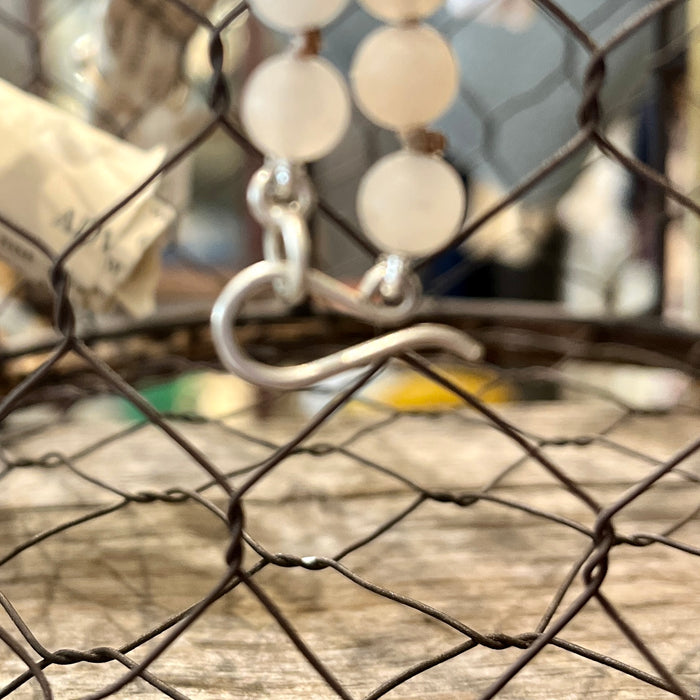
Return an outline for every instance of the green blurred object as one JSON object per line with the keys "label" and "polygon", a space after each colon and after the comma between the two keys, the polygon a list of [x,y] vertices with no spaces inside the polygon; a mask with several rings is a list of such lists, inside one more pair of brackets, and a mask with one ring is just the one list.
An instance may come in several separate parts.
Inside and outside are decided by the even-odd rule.
{"label": "green blurred object", "polygon": [[[144,388],[139,390],[140,395],[146,400],[158,411],[164,414],[175,413],[185,413],[194,411],[197,406],[197,398],[201,384],[201,373],[186,374],[176,379]],[[119,418],[129,422],[145,420],[145,416],[127,400],[119,398],[117,412]]]}

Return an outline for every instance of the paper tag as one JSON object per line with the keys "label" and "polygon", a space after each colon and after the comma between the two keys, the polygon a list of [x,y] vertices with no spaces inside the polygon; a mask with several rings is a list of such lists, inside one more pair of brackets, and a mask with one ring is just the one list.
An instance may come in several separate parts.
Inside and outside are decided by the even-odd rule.
{"label": "paper tag", "polygon": [[[0,202],[0,212],[6,219],[36,236],[56,255],[64,249],[99,216],[108,211],[155,171],[164,158],[165,148],[156,148],[146,151],[118,139],[39,99],[0,81]],[[155,197],[157,183],[153,183],[112,217],[68,258],[66,266],[71,278],[71,287],[79,303],[90,309],[101,310],[116,303],[132,314],[142,317],[155,308],[155,291],[159,270],[158,260],[163,235],[175,218],[175,211]],[[51,264],[42,253],[10,229],[0,225],[0,256],[31,280],[45,281]]]}

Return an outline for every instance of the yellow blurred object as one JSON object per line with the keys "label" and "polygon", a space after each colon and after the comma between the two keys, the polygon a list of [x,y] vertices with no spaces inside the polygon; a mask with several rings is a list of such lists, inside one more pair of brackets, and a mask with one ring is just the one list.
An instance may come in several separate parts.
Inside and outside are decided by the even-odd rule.
{"label": "yellow blurred object", "polygon": [[[363,398],[379,402],[401,411],[431,411],[439,412],[462,405],[463,401],[456,395],[427,378],[410,371],[396,371],[383,376],[371,385],[363,394]],[[454,367],[441,367],[442,373],[462,389],[478,396],[482,400],[488,403],[505,403],[515,400],[517,396],[514,387],[498,379],[495,374],[485,371],[481,372]]]}

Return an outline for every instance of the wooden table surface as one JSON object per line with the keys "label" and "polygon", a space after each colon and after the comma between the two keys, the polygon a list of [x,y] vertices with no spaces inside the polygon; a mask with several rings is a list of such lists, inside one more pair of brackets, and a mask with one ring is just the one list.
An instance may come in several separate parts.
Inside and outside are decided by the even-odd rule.
{"label": "wooden table surface", "polygon": [[[125,644],[202,597],[222,575],[227,538],[225,526],[196,503],[156,503],[134,504],[28,548],[0,566],[0,587],[45,647],[81,649]],[[272,552],[332,556],[406,507],[416,496],[404,483],[361,463],[370,459],[429,488],[476,492],[522,454],[521,448],[470,413],[402,417],[379,426],[377,412],[347,409],[322,428],[307,444],[337,445],[350,438],[347,449],[294,455],[251,492],[245,501],[248,531]],[[468,508],[428,501],[382,537],[351,554],[343,563],[363,578],[441,609],[482,633],[532,633],[575,559],[585,551],[589,538],[574,530],[485,499]],[[80,470],[131,492],[200,485],[204,476],[191,459],[151,426],[81,456],[80,450],[124,426],[83,414],[38,431],[12,423],[1,436],[5,458],[29,460],[29,467],[15,469],[0,481],[0,557],[37,533],[120,499],[80,478],[50,457],[43,468],[30,463],[49,454],[73,455]],[[360,698],[408,667],[464,641],[455,630],[355,585],[335,572],[268,567],[255,578],[355,698]],[[194,700],[336,698],[251,594],[241,587],[220,601],[152,667],[157,676]],[[616,547],[603,589],[633,627],[695,697],[700,689],[700,557],[656,544],[647,548]],[[605,505],[699,435],[698,413],[680,411],[676,416],[643,415],[624,418],[603,442],[546,446],[546,454]],[[548,647],[500,693],[499,698],[641,700],[672,697],[668,692],[561,649]],[[220,424],[176,423],[224,472],[257,462],[295,434],[300,421],[278,415],[262,422],[246,414]],[[477,698],[523,651],[476,648],[409,680],[386,697],[437,700]],[[683,465],[697,480],[671,474],[619,515],[618,534],[659,532],[698,508],[700,461],[697,455]],[[541,437],[590,436],[602,433],[625,413],[611,403],[516,404],[498,410],[516,425]],[[515,469],[490,493],[592,526],[593,514],[530,458]],[[593,601],[565,629],[559,637],[649,672],[651,667]],[[83,664],[47,668],[56,699],[81,698],[124,673],[123,666]],[[26,669],[17,657],[0,647],[0,681],[4,685]],[[700,547],[700,520],[695,516],[673,537]],[[163,697],[140,679],[117,697]],[[9,697],[42,698],[35,682],[27,683]],[[19,632],[0,611],[0,625],[19,640]],[[582,589],[578,581],[566,597],[564,606]],[[257,559],[247,550],[246,565]],[[211,499],[225,505],[214,490]]]}

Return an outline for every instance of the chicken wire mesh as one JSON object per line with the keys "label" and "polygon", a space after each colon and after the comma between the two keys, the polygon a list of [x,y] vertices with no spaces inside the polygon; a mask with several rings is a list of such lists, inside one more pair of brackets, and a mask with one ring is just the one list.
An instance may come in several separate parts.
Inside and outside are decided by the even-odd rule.
{"label": "chicken wire mesh", "polygon": [[[0,212],[0,223],[49,262],[51,293],[13,273],[0,320],[30,309],[40,329],[5,340],[2,352],[2,518],[8,530],[0,565],[1,640],[9,653],[0,697],[246,697],[589,697],[700,697],[697,628],[698,474],[698,333],[665,325],[658,317],[578,319],[547,306],[429,300],[419,314],[467,330],[488,349],[475,389],[453,368],[410,353],[372,367],[339,385],[324,385],[293,396],[247,391],[247,404],[228,410],[202,404],[162,407],[155,392],[163,379],[205,377],[197,395],[212,395],[224,381],[207,332],[208,305],[230,270],[258,257],[256,231],[242,211],[244,185],[260,158],[238,125],[236,99],[244,76],[276,42],[249,18],[245,3],[171,0],[136,1],[107,3],[7,2],[0,9],[5,78],[145,147],[167,141],[166,159],[118,202],[86,223],[57,251]],[[685,192],[663,170],[668,148],[663,130],[650,126],[645,158],[612,141],[608,118],[648,102],[648,113],[671,124],[671,76],[694,34],[674,27],[684,3],[668,1],[584,4],[536,0],[536,16],[560,48],[539,75],[517,79],[506,96],[485,94],[475,72],[466,71],[458,106],[443,125],[452,142],[448,154],[467,177],[498,180],[503,195],[481,199],[451,250],[485,232],[498,239],[497,215],[521,206],[517,238],[488,249],[496,258],[516,249],[544,251],[554,208],[579,172],[612,161],[637,179],[637,256],[650,260],[659,280],[649,307],[658,313],[671,296],[664,274],[670,237],[682,229],[682,214],[698,215],[692,175]],[[175,210],[158,310],[140,322],[84,311],[71,293],[70,261],[130,202],[161,178],[159,194]],[[360,120],[347,144],[312,170],[321,197],[314,229],[317,264],[349,278],[376,252],[359,231],[346,199],[368,162],[386,150],[385,136]],[[259,358],[282,363],[372,336],[375,330],[320,309],[301,308],[291,315],[263,302],[252,307],[239,332]],[[442,388],[438,409],[398,407],[371,387],[400,373]],[[628,384],[617,390],[602,363],[624,363],[660,368],[662,400],[640,405]],[[326,33],[327,51],[342,69],[372,21],[353,7]],[[428,293],[442,294],[486,263],[472,251],[454,266],[433,268],[441,256],[419,262]],[[516,132],[531,134],[544,113],[557,125],[557,94],[572,130],[519,159]],[[662,620],[651,597],[640,615],[638,591],[660,571],[681,616]],[[612,311],[622,263],[608,275],[594,269],[568,271],[576,286],[599,286],[604,310]],[[461,32],[467,42],[495,40],[489,26],[439,15],[436,21],[458,46]],[[567,402],[496,408],[499,395],[539,395],[567,398]],[[90,420],[106,400],[119,407],[120,423]],[[544,254],[534,275],[556,277],[562,262]],[[105,77],[95,71],[101,40],[114,55]],[[568,371],[580,359],[596,363],[595,382]],[[214,235],[211,252],[192,245],[193,232]],[[642,35],[644,39],[627,59],[615,50]],[[601,627],[625,642],[621,645],[586,632]],[[106,12],[107,31],[87,30]],[[221,229],[239,245],[221,250]],[[690,87],[678,101],[692,104]]]}

